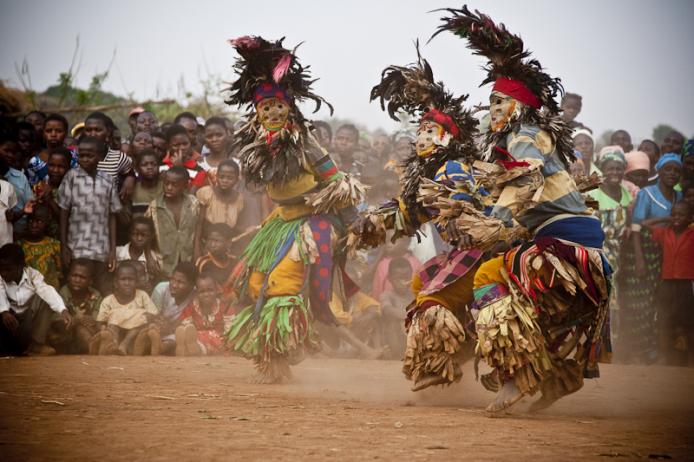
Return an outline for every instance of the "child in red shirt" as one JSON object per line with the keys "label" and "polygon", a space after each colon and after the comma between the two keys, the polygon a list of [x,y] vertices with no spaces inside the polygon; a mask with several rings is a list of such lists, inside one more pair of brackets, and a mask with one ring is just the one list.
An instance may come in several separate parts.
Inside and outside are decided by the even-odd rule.
{"label": "child in red shirt", "polygon": [[659,355],[663,363],[682,365],[684,360],[682,352],[686,350],[689,364],[694,366],[694,227],[690,226],[692,214],[689,203],[680,202],[673,205],[668,227],[655,227],[653,221],[647,220],[644,224],[650,228],[653,240],[661,245],[663,253],[661,276],[661,283],[658,300],[657,323],[659,331]]}

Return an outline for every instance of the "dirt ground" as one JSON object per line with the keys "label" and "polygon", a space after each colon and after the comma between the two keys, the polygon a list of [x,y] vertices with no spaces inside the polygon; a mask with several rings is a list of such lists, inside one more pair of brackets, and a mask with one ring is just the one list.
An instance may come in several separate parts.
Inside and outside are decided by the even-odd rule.
{"label": "dirt ground", "polygon": [[659,367],[603,366],[601,379],[588,381],[584,389],[543,412],[534,415],[526,412],[530,398],[518,404],[512,413],[491,419],[482,409],[493,396],[475,382],[471,364],[466,366],[462,382],[454,387],[411,393],[396,361],[309,359],[296,368],[294,382],[281,385],[249,385],[252,369],[243,359],[226,357],[204,358],[63,356],[50,358],[0,358],[0,459],[4,461],[65,460],[414,460],[564,460],[694,459],[694,369]]}

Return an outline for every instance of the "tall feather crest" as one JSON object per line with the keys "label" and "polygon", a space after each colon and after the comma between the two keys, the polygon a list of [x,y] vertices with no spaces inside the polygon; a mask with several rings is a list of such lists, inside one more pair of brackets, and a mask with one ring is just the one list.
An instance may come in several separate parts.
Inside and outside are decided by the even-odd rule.
{"label": "tall feather crest", "polygon": [[[461,9],[440,9],[450,14],[441,18],[442,23],[429,40],[431,40],[442,32],[447,31],[467,40],[469,48],[477,55],[486,57],[488,62],[484,69],[488,74],[480,86],[493,82],[500,77],[506,77],[523,82],[542,103],[543,110],[536,110],[526,106],[520,118],[513,123],[513,130],[518,129],[521,123],[533,124],[548,132],[555,143],[559,155],[567,168],[570,161],[575,160],[570,128],[560,119],[560,110],[556,98],[565,94],[560,78],[553,78],[545,72],[538,60],[531,58],[531,52],[525,48],[523,41],[519,36],[511,33],[504,24],[497,24],[488,16],[476,11],[472,13],[465,4]],[[488,144],[495,143],[505,136],[506,132],[488,133]]]}
{"label": "tall feather crest", "polygon": [[436,82],[430,65],[421,55],[418,42],[416,42],[417,62],[404,66],[391,65],[382,72],[380,83],[372,88],[370,96],[371,101],[378,99],[383,110],[387,110],[391,118],[398,121],[397,114],[401,110],[415,117],[413,123],[419,124],[424,114],[432,109],[436,109],[451,117],[459,130],[458,137],[452,138],[448,146],[439,148],[430,156],[425,158],[418,156],[413,146],[410,154],[402,163],[404,173],[401,179],[402,191],[401,195],[413,224],[418,227],[418,216],[425,212],[417,201],[421,177],[432,179],[439,168],[449,160],[462,159],[471,159],[478,157],[474,137],[477,131],[477,121],[463,105],[467,99],[467,95],[455,97],[447,91],[442,82]]}
{"label": "tall feather crest", "polygon": [[520,36],[512,34],[503,23],[497,24],[488,16],[476,10],[473,14],[465,4],[460,10],[448,8],[435,11],[445,11],[451,15],[440,18],[442,23],[429,40],[445,31],[449,31],[462,38],[466,39],[473,54],[486,57],[489,61],[485,68],[487,75],[481,85],[493,82],[499,77],[506,77],[521,81],[539,98],[545,108],[554,113],[559,113],[559,108],[555,98],[559,95],[563,95],[564,91],[559,78],[553,78],[545,73],[538,59],[530,59],[531,52],[525,49],[523,41]]}
{"label": "tall feather crest", "polygon": [[[309,70],[310,66],[302,66],[295,53],[296,49],[288,50],[282,44],[284,38],[274,41],[269,41],[257,36],[244,36],[229,41],[239,54],[233,67],[238,77],[227,90],[231,93],[225,102],[232,105],[252,107],[254,94],[259,85],[266,82],[274,82],[285,88],[288,95],[296,101],[311,100],[316,104],[313,112],[317,112],[324,103],[328,106],[332,115],[334,107],[322,97],[313,92],[311,86],[318,79],[311,79]],[[305,120],[296,106],[294,109],[299,120]]]}

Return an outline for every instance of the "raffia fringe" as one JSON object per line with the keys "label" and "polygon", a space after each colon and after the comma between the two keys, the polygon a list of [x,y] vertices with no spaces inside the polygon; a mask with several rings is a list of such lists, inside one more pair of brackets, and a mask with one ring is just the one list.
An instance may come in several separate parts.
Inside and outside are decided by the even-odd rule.
{"label": "raffia fringe", "polygon": [[437,375],[443,377],[450,383],[459,381],[462,376],[458,362],[457,355],[465,338],[464,327],[452,312],[442,306],[436,305],[416,314],[408,330],[406,348],[403,367],[403,372],[409,380],[417,381],[425,375]]}

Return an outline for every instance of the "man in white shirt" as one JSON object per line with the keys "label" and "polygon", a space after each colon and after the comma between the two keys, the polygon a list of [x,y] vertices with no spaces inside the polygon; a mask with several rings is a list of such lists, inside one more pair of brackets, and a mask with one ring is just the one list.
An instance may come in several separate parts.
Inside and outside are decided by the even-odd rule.
{"label": "man in white shirt", "polygon": [[72,327],[72,318],[58,292],[51,286],[45,283],[43,275],[38,271],[25,265],[25,257],[22,249],[18,244],[11,243],[0,247],[0,353],[16,355],[25,353],[43,355],[55,354],[55,350],[45,344],[46,336],[51,320],[51,310],[60,314],[68,330]]}

